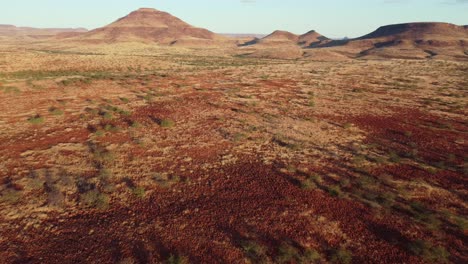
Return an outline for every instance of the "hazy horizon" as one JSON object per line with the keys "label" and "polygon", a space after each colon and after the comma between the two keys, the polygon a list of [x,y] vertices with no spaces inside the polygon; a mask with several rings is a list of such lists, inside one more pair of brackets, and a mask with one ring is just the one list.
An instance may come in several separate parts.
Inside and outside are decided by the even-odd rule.
{"label": "hazy horizon", "polygon": [[275,0],[227,0],[223,1],[203,0],[195,2],[183,0],[179,1],[157,1],[139,0],[130,2],[124,1],[102,1],[98,2],[87,0],[72,3],[55,0],[47,0],[31,3],[25,0],[18,0],[14,2],[0,4],[0,24],[45,28],[74,28],[83,27],[89,29],[102,27],[131,12],[142,7],[148,7],[168,12],[194,26],[205,28],[218,33],[241,34],[268,34],[275,30],[285,30],[300,34],[313,30],[330,37],[357,37],[368,33],[383,25],[412,22],[446,22],[461,25],[467,24],[468,0],[436,0],[432,1],[410,0],[368,0],[362,1],[358,4],[340,0],[333,0],[328,2],[299,0],[286,2]]}

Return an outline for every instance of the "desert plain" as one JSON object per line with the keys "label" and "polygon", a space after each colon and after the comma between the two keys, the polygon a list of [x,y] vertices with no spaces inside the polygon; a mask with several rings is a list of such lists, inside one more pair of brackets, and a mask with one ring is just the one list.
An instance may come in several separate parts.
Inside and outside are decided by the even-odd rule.
{"label": "desert plain", "polygon": [[[257,39],[250,41],[219,36],[213,45],[210,32],[200,32],[211,41],[192,38],[155,44],[151,41],[135,41],[141,34],[124,42],[118,38],[131,33],[103,29],[83,38],[76,32],[46,38],[4,37],[0,44],[0,263],[466,263],[468,259],[467,119],[468,67],[465,42],[461,46],[429,43],[437,52],[399,42],[377,45],[361,39],[344,46],[320,37],[309,50],[295,44],[300,38],[277,32],[280,40]],[[366,45],[374,45],[373,49],[355,52]],[[146,20],[151,10],[141,10]]]}

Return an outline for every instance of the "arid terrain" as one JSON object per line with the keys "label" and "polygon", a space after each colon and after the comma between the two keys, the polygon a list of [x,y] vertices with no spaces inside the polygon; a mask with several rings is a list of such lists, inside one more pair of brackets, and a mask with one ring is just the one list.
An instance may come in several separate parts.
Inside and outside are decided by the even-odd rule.
{"label": "arid terrain", "polygon": [[[450,40],[448,44],[422,42],[412,45],[409,30],[428,30],[426,23],[380,29],[380,33],[338,44],[314,31],[299,36],[280,30],[262,39],[231,38],[196,28],[158,12],[158,19],[151,17],[149,9],[141,9],[107,27],[95,30],[53,34],[48,39],[10,36],[0,39],[0,263],[468,263],[468,155],[468,58],[466,44],[466,27],[455,27],[447,38],[444,24],[432,25],[430,35]],[[356,52],[357,47],[365,47],[365,52]]]}

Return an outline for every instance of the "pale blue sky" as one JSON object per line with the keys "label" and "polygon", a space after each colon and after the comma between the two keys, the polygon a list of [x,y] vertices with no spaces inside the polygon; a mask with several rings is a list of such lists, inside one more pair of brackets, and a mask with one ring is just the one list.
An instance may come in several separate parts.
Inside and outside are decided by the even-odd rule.
{"label": "pale blue sky", "polygon": [[428,21],[448,22],[461,25],[468,24],[468,0],[319,0],[197,0],[82,0],[78,1],[66,0],[2,0],[0,4],[0,24],[12,24],[20,26],[49,27],[84,27],[91,29],[106,25],[140,7],[150,7],[168,12],[195,26],[203,27],[218,33],[269,33],[277,29],[287,30],[296,33],[303,33],[313,29],[329,37],[356,37],[370,32],[382,25],[405,22]]}

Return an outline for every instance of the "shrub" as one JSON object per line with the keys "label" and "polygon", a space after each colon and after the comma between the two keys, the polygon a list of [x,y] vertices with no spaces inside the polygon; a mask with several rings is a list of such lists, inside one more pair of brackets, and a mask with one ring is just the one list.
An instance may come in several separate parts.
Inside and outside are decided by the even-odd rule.
{"label": "shrub", "polygon": [[426,241],[421,240],[417,240],[415,241],[410,243],[408,246],[409,251],[415,255],[419,256],[423,258],[427,261],[431,263],[447,263],[450,261],[448,260],[450,255],[445,248],[441,246],[437,246],[435,247],[430,243]]}
{"label": "shrub", "polygon": [[311,249],[306,249],[303,255],[299,260],[299,261],[297,262],[306,264],[307,263],[313,263],[317,262],[321,259],[321,255],[315,250]]}
{"label": "shrub", "polygon": [[265,259],[266,257],[266,248],[263,246],[253,241],[244,241],[240,244],[245,253],[247,257],[248,258],[253,261],[260,261]]}
{"label": "shrub", "polygon": [[37,114],[33,117],[28,118],[27,121],[31,124],[35,125],[42,124],[44,122],[44,118]]}
{"label": "shrub", "polygon": [[2,202],[10,204],[16,204],[20,201],[21,197],[21,193],[18,191],[10,189],[9,189],[2,191],[0,198],[0,202]]}
{"label": "shrub", "polygon": [[169,119],[163,119],[162,121],[161,119],[160,125],[161,127],[166,128],[170,128],[174,126],[175,125],[174,121],[173,121]]}
{"label": "shrub", "polygon": [[464,232],[468,231],[468,222],[465,218],[456,216],[454,222],[455,220],[455,223],[460,230]]}
{"label": "shrub", "polygon": [[50,109],[49,107],[49,111],[51,114],[56,116],[63,115],[64,113],[63,111],[55,107],[51,107]]}
{"label": "shrub", "polygon": [[82,194],[81,193],[80,199],[86,206],[93,207],[100,209],[107,209],[109,205],[109,199],[106,195],[99,192],[99,191],[95,189],[89,191]]}
{"label": "shrub", "polygon": [[119,129],[115,126],[111,124],[106,124],[104,128],[105,131],[112,132],[117,132],[118,130]]}
{"label": "shrub", "polygon": [[145,192],[146,192],[144,188],[142,187],[136,187],[132,189],[132,193],[139,198],[143,198],[145,196]]}
{"label": "shrub", "polygon": [[332,253],[330,260],[333,263],[339,263],[344,264],[351,263],[352,259],[352,255],[350,251],[349,251],[344,248],[341,248],[334,250]]}
{"label": "shrub", "polygon": [[352,126],[352,124],[350,123],[345,123],[343,126],[344,129],[350,129]]}
{"label": "shrub", "polygon": [[184,256],[179,255],[175,255],[171,254],[169,258],[167,259],[166,263],[169,264],[188,264],[190,263],[188,258]]}
{"label": "shrub", "polygon": [[301,182],[301,188],[308,190],[316,188],[317,186],[313,179],[310,177],[307,178]]}
{"label": "shrub", "polygon": [[335,197],[340,197],[342,196],[342,192],[340,187],[336,185],[331,186],[327,187],[327,190],[329,194]]}
{"label": "shrub", "polygon": [[440,227],[441,223],[441,222],[437,217],[436,215],[435,215],[421,203],[417,201],[413,201],[415,202],[410,203],[411,213],[412,214],[414,219],[423,223],[430,229],[432,230],[436,230]]}
{"label": "shrub", "polygon": [[290,263],[299,259],[300,258],[300,254],[297,248],[296,248],[291,245],[287,244],[283,244],[279,247],[278,251],[277,262],[280,263]]}
{"label": "shrub", "polygon": [[401,160],[401,158],[396,152],[392,151],[389,154],[389,158],[391,162],[395,163],[399,163]]}
{"label": "shrub", "polygon": [[109,112],[104,112],[102,115],[104,119],[112,119],[113,117],[111,113]]}

